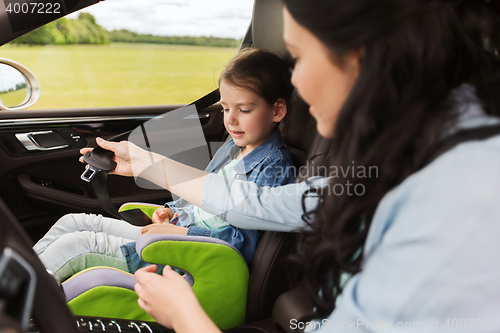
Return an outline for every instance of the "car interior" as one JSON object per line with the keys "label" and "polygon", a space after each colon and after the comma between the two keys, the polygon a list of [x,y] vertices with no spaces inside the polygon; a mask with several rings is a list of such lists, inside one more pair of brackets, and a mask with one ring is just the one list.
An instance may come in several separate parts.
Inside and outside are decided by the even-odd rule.
{"label": "car interior", "polygon": [[[148,107],[124,107],[112,110],[106,108],[55,110],[1,111],[0,124],[0,239],[0,332],[76,332],[81,331],[166,332],[171,331],[154,322],[106,316],[72,314],[59,284],[47,272],[31,248],[34,242],[41,237],[60,216],[69,212],[105,213],[91,185],[79,179],[84,167],[78,160],[80,147],[95,146],[95,137],[108,138],[128,132],[154,117],[178,109],[178,105]],[[244,322],[236,327],[225,327],[224,332],[271,332],[292,331],[287,321],[303,312],[307,302],[294,302],[295,294],[289,291],[287,271],[287,256],[294,251],[297,234],[265,231],[249,268]],[[294,99],[293,115],[283,135],[286,146],[292,155],[295,166],[300,172],[294,182],[300,182],[313,175],[325,164],[332,143],[317,134],[315,121],[307,111],[309,107],[296,95]],[[242,44],[275,52],[288,60],[288,55],[282,39],[282,0],[255,0],[251,23]],[[137,186],[132,178],[112,176],[108,180],[108,194],[115,207],[127,202],[141,202],[161,204],[171,200],[171,195],[163,189],[147,189]],[[227,139],[218,102],[197,110],[211,158],[214,152],[210,148]],[[3,33],[0,39],[1,45],[35,28],[59,17],[34,18],[28,25],[7,14],[3,3],[0,3],[0,28]],[[63,0],[67,14],[98,2]]]}

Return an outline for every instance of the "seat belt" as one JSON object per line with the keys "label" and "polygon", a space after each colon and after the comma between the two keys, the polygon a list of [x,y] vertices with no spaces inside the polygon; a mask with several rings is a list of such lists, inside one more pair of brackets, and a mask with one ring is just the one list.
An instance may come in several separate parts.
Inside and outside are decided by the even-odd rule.
{"label": "seat belt", "polygon": [[[314,305],[304,285],[301,285],[284,293],[279,296],[274,305],[272,313],[273,321],[283,329],[286,333],[291,333],[304,332],[305,324],[314,317]],[[500,134],[500,125],[488,126],[465,130],[460,131],[441,141],[432,148],[421,169],[428,165],[441,155],[461,143],[474,140],[483,140]]]}
{"label": "seat belt", "polygon": [[[144,226],[152,223],[151,219],[139,209],[135,209],[119,212],[110,199],[107,187],[107,183],[108,173],[116,168],[116,162],[113,161],[114,153],[99,146],[98,146],[91,151],[86,153],[83,158],[84,162],[87,163],[87,169],[81,174],[81,179],[91,183],[97,198],[104,210],[113,216],[118,219],[124,220],[134,225],[140,226]],[[195,105],[197,110],[199,111],[219,101],[220,95],[218,88],[188,105]],[[110,141],[118,141],[125,140],[132,131],[128,131],[108,139]],[[148,142],[147,137],[145,137],[145,141]]]}

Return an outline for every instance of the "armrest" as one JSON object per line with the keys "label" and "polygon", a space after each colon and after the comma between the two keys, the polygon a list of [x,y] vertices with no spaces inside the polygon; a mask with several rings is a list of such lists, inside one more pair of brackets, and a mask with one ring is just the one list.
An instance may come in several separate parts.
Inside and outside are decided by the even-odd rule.
{"label": "armrest", "polygon": [[121,212],[134,209],[139,209],[145,213],[149,218],[152,218],[152,216],[155,210],[160,207],[164,207],[163,206],[154,204],[137,202],[129,202],[122,204],[118,210],[120,212]]}
{"label": "armrest", "polygon": [[115,318],[135,320],[154,321],[152,317],[139,307],[137,302],[138,297],[134,290],[134,286],[136,282],[134,276],[128,273],[113,268],[105,267],[95,267],[83,271],[76,274],[62,284],[68,306],[75,315]]}
{"label": "armrest", "polygon": [[[305,325],[309,320],[306,319],[309,318],[314,314],[314,305],[303,284],[293,289],[285,292],[279,296],[274,305],[272,315],[273,320],[277,325],[281,327],[284,332],[291,333],[304,332]],[[294,320],[298,327],[302,326],[302,328],[297,328],[293,329],[291,324]]]}
{"label": "armrest", "polygon": [[91,289],[100,286],[111,286],[129,289],[133,291],[136,282],[134,277],[130,274],[113,268],[105,267],[94,267],[78,273],[71,277],[62,284],[62,288],[66,297],[66,302],[68,302]]}
{"label": "armrest", "polygon": [[233,327],[243,324],[245,319],[247,291],[248,290],[249,272],[248,267],[242,256],[235,247],[224,241],[208,237],[196,236],[187,236],[158,234],[142,235],[137,242],[136,248],[138,253],[145,262],[174,266],[189,273],[192,277],[193,281],[192,287],[201,305],[213,321],[222,329]]}

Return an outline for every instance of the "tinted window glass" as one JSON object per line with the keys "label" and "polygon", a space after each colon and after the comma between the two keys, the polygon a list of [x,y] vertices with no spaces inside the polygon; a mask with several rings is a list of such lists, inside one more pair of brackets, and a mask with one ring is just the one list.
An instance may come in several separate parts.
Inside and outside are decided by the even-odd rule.
{"label": "tinted window glass", "polygon": [[224,66],[236,52],[250,22],[252,6],[252,0],[225,1],[185,0],[180,1],[118,0],[108,0],[83,10],[51,23],[0,48],[1,56],[20,62],[32,70],[40,81],[42,92],[40,99],[31,109],[49,109],[174,104],[189,103],[217,87],[218,77]]}

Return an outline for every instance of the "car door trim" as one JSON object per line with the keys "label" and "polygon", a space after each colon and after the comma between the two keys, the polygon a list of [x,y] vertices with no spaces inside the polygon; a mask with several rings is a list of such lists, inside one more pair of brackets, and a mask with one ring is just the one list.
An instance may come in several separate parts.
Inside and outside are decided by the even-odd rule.
{"label": "car door trim", "polygon": [[52,124],[59,124],[82,123],[110,121],[135,120],[150,120],[156,116],[100,116],[98,117],[73,117],[51,118],[40,118],[18,119],[6,119],[0,120],[0,127],[9,126],[24,126],[29,125]]}

